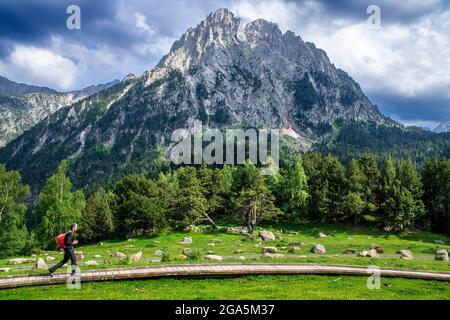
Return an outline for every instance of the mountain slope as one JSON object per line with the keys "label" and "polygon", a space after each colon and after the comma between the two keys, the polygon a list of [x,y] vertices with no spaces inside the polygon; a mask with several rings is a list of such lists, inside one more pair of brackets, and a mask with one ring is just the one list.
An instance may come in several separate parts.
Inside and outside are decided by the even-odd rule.
{"label": "mountain slope", "polygon": [[[69,105],[118,83],[116,79],[110,83],[88,87],[79,91],[64,93],[59,93],[53,90],[44,88],[42,91],[36,90],[36,92],[7,96],[8,95],[0,95],[0,148],[19,135],[30,128],[43,119],[63,107]],[[9,92],[22,92],[33,91],[36,87],[20,84],[22,89],[16,91],[14,88],[2,91],[6,93]],[[0,77],[0,81],[4,79],[14,84],[15,83],[4,78]]]}
{"label": "mountain slope", "polygon": [[32,93],[58,93],[54,90],[46,87],[41,87],[29,85],[12,81],[4,77],[0,76],[0,95],[5,95],[9,96],[14,95],[20,95]]}
{"label": "mountain slope", "polygon": [[449,132],[450,132],[450,118],[448,119],[437,126],[434,130],[434,132],[438,133]]}
{"label": "mountain slope", "polygon": [[283,34],[277,25],[263,20],[257,20],[246,25],[226,9],[221,9],[210,15],[196,27],[188,30],[172,47],[155,68],[139,77],[128,77],[118,84],[59,110],[0,150],[0,162],[5,162],[8,167],[21,170],[25,180],[37,189],[63,159],[70,159],[72,176],[77,187],[84,187],[109,183],[122,174],[139,171],[148,172],[164,164],[164,148],[169,147],[171,134],[176,128],[194,128],[199,120],[207,127],[223,128],[250,126],[282,129],[308,149],[312,143],[326,141],[336,135],[336,123],[342,120],[360,123],[370,123],[378,127],[403,129],[399,124],[383,116],[349,75],[332,65],[324,51],[289,31]]}

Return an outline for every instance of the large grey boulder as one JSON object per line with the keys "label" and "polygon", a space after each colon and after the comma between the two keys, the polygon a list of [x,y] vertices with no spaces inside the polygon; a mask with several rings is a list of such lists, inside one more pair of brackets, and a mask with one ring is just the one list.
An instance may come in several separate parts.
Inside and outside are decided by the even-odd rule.
{"label": "large grey boulder", "polygon": [[8,264],[11,265],[23,264],[28,263],[34,262],[37,260],[30,258],[16,258],[8,261]]}
{"label": "large grey boulder", "polygon": [[42,258],[38,258],[33,268],[34,269],[42,270],[46,270],[48,269],[46,264],[44,260]]}
{"label": "large grey boulder", "polygon": [[120,258],[118,259],[120,260],[125,260],[127,258],[126,254],[116,251],[118,252],[114,252],[112,255],[112,257]]}
{"label": "large grey boulder", "polygon": [[260,230],[259,235],[259,237],[265,241],[271,241],[275,240],[275,236],[272,232],[265,230]]}
{"label": "large grey boulder", "polygon": [[141,259],[143,254],[142,251],[139,251],[138,253],[130,255],[129,258],[129,262],[139,262]]}
{"label": "large grey boulder", "polygon": [[277,251],[278,251],[276,247],[263,247],[262,249],[262,253],[277,253]]}
{"label": "large grey boulder", "polygon": [[272,253],[267,252],[263,253],[261,257],[264,258],[282,258],[283,256],[283,254],[273,253]]}
{"label": "large grey boulder", "polygon": [[89,260],[85,262],[85,266],[95,266],[99,265],[99,262],[95,260]]}
{"label": "large grey boulder", "polygon": [[311,252],[318,254],[322,254],[326,253],[326,251],[325,246],[324,246],[320,244],[316,244],[312,247]]}
{"label": "large grey boulder", "polygon": [[370,251],[372,249],[377,250],[375,251],[379,254],[384,252],[384,249],[380,246],[376,244],[371,244],[369,248]]}
{"label": "large grey boulder", "polygon": [[413,255],[411,251],[409,250],[401,250],[397,252],[402,256],[400,258],[404,260],[413,260]]}
{"label": "large grey boulder", "polygon": [[205,260],[210,261],[222,261],[223,259],[223,257],[218,255],[206,255],[205,258]]}
{"label": "large grey boulder", "polygon": [[449,255],[447,251],[443,249],[441,249],[437,251],[435,255],[435,260],[440,261],[449,261]]}

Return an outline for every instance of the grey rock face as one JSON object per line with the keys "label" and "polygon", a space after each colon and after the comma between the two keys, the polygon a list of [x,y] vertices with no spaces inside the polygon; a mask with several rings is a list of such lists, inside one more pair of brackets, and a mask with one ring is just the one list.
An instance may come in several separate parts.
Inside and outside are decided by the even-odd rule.
{"label": "grey rock face", "polygon": [[[298,141],[309,141],[301,145],[306,149],[311,146],[311,141],[319,141],[325,137],[324,126],[330,129],[336,120],[343,119],[389,124],[390,123],[369,100],[355,81],[342,70],[335,68],[324,51],[316,48],[314,44],[306,42],[292,32],[282,33],[276,24],[259,19],[246,25],[225,8],[211,14],[197,26],[187,30],[155,68],[139,77],[127,76],[120,84],[78,101],[52,114],[0,151],[0,161],[21,171],[26,182],[42,178],[29,168],[42,166],[44,155],[55,155],[50,162],[46,158],[45,167],[52,171],[60,160],[68,158],[78,161],[80,167],[86,167],[91,163],[86,155],[99,150],[109,150],[117,163],[140,158],[149,148],[157,146],[171,147],[170,135],[175,129],[184,128],[193,129],[200,120],[204,127],[225,128],[248,126],[283,129]],[[109,172],[97,171],[85,172],[86,177],[95,181],[103,178]]]}
{"label": "grey rock face", "polygon": [[448,119],[437,126],[434,130],[434,132],[438,133],[449,132],[450,132],[450,118]]}

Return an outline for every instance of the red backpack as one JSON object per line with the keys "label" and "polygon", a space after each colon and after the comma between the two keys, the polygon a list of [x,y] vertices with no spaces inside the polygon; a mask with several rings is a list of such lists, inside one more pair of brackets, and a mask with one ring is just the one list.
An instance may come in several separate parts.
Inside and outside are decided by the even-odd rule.
{"label": "red backpack", "polygon": [[65,248],[64,241],[66,233],[65,233],[58,235],[55,240],[56,240],[56,246],[58,250],[63,249]]}

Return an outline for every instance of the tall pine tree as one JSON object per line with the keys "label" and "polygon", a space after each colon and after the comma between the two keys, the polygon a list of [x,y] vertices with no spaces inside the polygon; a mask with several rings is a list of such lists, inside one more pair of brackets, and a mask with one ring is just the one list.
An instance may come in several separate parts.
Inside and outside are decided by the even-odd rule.
{"label": "tall pine tree", "polygon": [[80,221],[85,204],[84,194],[80,191],[72,192],[72,183],[66,174],[68,165],[66,161],[62,161],[55,174],[48,179],[40,196],[40,201],[34,211],[34,215],[39,224],[36,230],[36,235],[42,246],[46,248],[51,248],[54,244],[54,238],[59,234],[68,230],[71,224]]}
{"label": "tall pine tree", "polygon": [[21,176],[17,171],[12,171],[8,172],[3,165],[0,165],[0,257],[22,253],[27,246],[28,234],[25,224],[24,216],[27,209],[25,202],[29,192],[28,186],[22,185]]}

